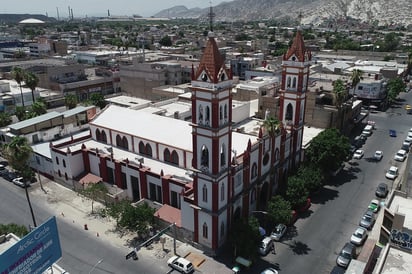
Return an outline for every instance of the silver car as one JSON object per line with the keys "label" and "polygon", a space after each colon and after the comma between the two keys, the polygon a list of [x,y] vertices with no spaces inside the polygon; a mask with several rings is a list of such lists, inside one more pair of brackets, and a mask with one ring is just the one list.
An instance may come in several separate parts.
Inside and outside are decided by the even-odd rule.
{"label": "silver car", "polygon": [[365,212],[365,213],[362,217],[359,223],[360,226],[365,228],[369,230],[372,229],[373,226],[375,222],[375,217],[373,212],[369,210]]}
{"label": "silver car", "polygon": [[346,243],[340,252],[338,256],[336,261],[337,265],[341,266],[345,268],[348,267],[349,264],[352,258],[354,258],[356,255],[356,248],[353,244],[349,243]]}
{"label": "silver car", "polygon": [[364,244],[365,241],[368,235],[367,231],[366,229],[362,227],[358,227],[352,235],[350,241],[352,243],[359,246]]}
{"label": "silver car", "polygon": [[272,232],[270,236],[273,240],[277,241],[281,241],[280,240],[286,232],[287,230],[287,226],[283,224],[278,224]]}

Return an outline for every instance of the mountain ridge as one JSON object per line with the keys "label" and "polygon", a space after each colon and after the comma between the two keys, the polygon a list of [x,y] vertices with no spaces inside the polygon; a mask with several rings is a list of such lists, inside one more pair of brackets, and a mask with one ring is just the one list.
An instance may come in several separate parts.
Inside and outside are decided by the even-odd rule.
{"label": "mountain ridge", "polygon": [[[217,21],[245,21],[288,18],[297,19],[300,13],[302,14],[301,20],[303,24],[312,24],[317,25],[327,18],[339,18],[351,17],[365,22],[376,23],[379,25],[386,25],[401,24],[407,26],[412,24],[412,1],[408,0],[236,0],[229,2],[225,2],[213,7],[213,12]],[[189,9],[184,6],[176,6],[171,8],[163,10],[155,14],[154,17],[178,18],[208,18],[209,8],[195,8]]]}

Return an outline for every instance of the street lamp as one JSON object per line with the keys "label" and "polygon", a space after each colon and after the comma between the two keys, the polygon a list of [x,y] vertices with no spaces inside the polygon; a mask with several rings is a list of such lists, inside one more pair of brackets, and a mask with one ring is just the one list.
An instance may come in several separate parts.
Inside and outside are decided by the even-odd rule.
{"label": "street lamp", "polygon": [[102,259],[98,260],[97,262],[88,273],[91,274],[89,273],[93,273],[92,272],[97,266],[99,264],[104,260]]}

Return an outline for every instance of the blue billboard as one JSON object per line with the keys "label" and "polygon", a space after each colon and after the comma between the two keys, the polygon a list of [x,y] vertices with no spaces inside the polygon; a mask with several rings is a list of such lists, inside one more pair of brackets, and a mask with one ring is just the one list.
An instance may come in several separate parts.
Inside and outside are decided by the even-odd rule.
{"label": "blue billboard", "polygon": [[56,218],[53,216],[47,221],[35,229],[0,255],[0,274],[12,274],[16,273],[38,274],[42,273],[50,267],[55,262],[60,259],[62,254],[57,227]]}

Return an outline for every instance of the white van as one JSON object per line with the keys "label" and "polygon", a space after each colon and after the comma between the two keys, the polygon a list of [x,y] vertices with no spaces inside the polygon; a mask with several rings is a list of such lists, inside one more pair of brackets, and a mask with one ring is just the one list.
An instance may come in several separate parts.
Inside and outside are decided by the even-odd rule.
{"label": "white van", "polygon": [[366,125],[362,132],[362,134],[367,135],[365,136],[370,136],[372,134],[373,126],[371,125]]}

